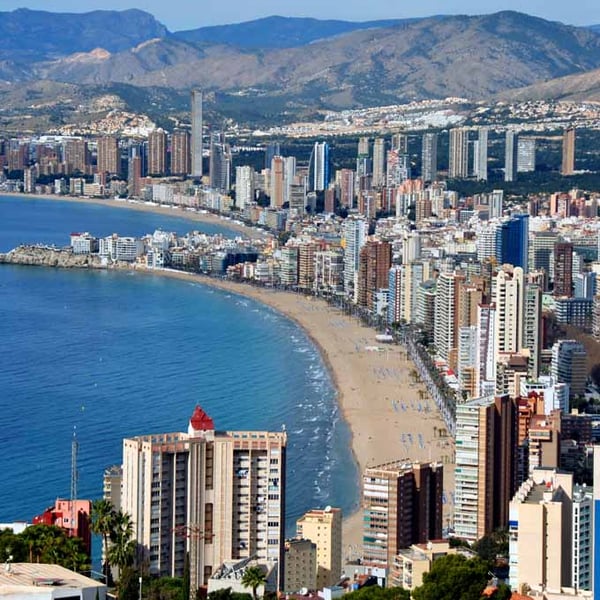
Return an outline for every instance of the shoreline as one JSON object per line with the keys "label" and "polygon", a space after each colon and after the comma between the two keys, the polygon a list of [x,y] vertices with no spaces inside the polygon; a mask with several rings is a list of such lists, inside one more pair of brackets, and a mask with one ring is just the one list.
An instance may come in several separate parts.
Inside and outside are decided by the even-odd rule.
{"label": "shoreline", "polygon": [[[256,287],[247,283],[215,279],[203,275],[170,269],[130,268],[130,272],[171,278],[196,283],[255,300],[277,311],[300,327],[318,350],[336,391],[336,402],[350,432],[349,450],[358,469],[356,511],[343,517],[343,544],[345,561],[355,557],[362,544],[361,477],[365,467],[399,460],[444,461],[445,518],[444,524],[452,508],[450,500],[454,486],[453,466],[450,462],[453,452],[453,444],[450,438],[440,438],[436,433],[446,426],[422,384],[410,380],[414,365],[408,358],[404,347],[397,345],[377,344],[375,337],[377,332],[319,298],[268,288]],[[182,217],[191,220],[210,222],[226,227],[235,224],[212,215],[139,204],[91,199],[13,194],[17,197],[105,205],[170,215],[180,212]],[[240,227],[247,234],[252,228]]]}
{"label": "shoreline", "polygon": [[99,198],[86,198],[75,196],[39,194],[30,194],[15,192],[0,192],[0,202],[3,195],[9,198],[19,198],[25,201],[32,200],[39,200],[103,206],[110,208],[125,209],[179,218],[195,222],[216,225],[240,234],[247,238],[254,239],[263,239],[269,236],[268,232],[253,227],[241,225],[231,220],[226,219],[209,212],[204,213],[194,210],[186,210],[175,206],[169,207],[146,204],[142,202],[133,202],[126,200],[119,200]]}
{"label": "shoreline", "polygon": [[[453,453],[453,444],[449,438],[439,438],[434,434],[445,425],[434,404],[421,384],[410,383],[410,372],[415,368],[401,345],[377,345],[375,331],[320,299],[284,291],[252,286],[246,283],[215,279],[197,274],[168,269],[137,269],[132,272],[197,283],[229,293],[253,299],[275,310],[299,326],[316,347],[336,389],[336,400],[342,417],[348,426],[351,436],[349,449],[358,469],[356,508],[351,514],[343,515],[343,544],[345,560],[352,557],[346,554],[347,549],[362,545],[361,478],[365,467],[405,459],[425,461],[449,459]],[[454,487],[453,464],[444,464],[444,489],[448,498]],[[445,511],[444,524],[448,518],[449,500]]]}

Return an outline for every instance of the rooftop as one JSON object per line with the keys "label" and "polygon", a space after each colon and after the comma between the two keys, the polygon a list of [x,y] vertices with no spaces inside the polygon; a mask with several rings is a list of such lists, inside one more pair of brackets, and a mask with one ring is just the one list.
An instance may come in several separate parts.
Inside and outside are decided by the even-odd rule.
{"label": "rooftop", "polygon": [[93,587],[105,587],[101,583],[58,565],[37,563],[15,563],[10,565],[9,573],[4,566],[0,571],[0,596],[10,595],[15,592],[15,588],[21,590],[25,587],[48,587],[66,589],[77,589]]}

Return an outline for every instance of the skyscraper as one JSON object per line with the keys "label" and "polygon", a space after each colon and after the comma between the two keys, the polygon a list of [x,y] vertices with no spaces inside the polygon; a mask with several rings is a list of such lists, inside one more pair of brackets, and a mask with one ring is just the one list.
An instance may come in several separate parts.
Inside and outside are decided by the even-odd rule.
{"label": "skyscraper", "polygon": [[148,137],[148,175],[166,175],[167,171],[167,134],[161,127],[151,132]]}
{"label": "skyscraper", "polygon": [[518,137],[515,132],[511,130],[507,130],[505,140],[505,167],[504,178],[506,182],[511,182],[516,181],[517,177],[518,157]]}
{"label": "skyscraper", "polygon": [[364,219],[346,218],[343,223],[344,270],[344,291],[349,295],[353,293],[355,288],[355,278],[358,272],[360,251],[366,241],[368,230],[368,223]]}
{"label": "skyscraper", "polygon": [[475,163],[475,177],[481,181],[487,181],[488,177],[488,129],[482,126],[478,131],[478,141],[476,154],[474,158]]}
{"label": "skyscraper", "polygon": [[203,176],[203,94],[201,90],[192,90],[191,97],[192,126],[191,139],[191,164],[192,170],[191,174],[193,177],[200,178]]}
{"label": "skyscraper", "polygon": [[362,505],[363,511],[363,563],[371,567],[388,568],[392,566],[394,558],[400,548],[405,548],[415,543],[425,543],[434,539],[441,539],[442,527],[443,466],[438,463],[413,463],[405,461],[395,461],[389,463],[367,468],[363,475]]}
{"label": "skyscraper", "polygon": [[582,343],[572,340],[559,340],[553,345],[552,350],[551,375],[560,383],[565,383],[569,385],[569,392],[571,397],[585,394],[587,375],[587,354]]}
{"label": "skyscraper", "polygon": [[214,189],[227,192],[230,188],[231,182],[231,153],[229,145],[225,140],[225,135],[222,133],[211,133],[210,155],[209,170],[210,187]]}
{"label": "skyscraper", "polygon": [[278,156],[282,156],[280,144],[279,142],[269,142],[265,149],[265,169],[270,169],[272,163],[273,157]]}
{"label": "skyscraper", "polygon": [[309,171],[310,191],[323,191],[328,187],[330,178],[330,167],[329,146],[327,142],[315,142],[310,158]]}
{"label": "skyscraper", "polygon": [[382,138],[375,138],[373,146],[373,172],[372,185],[377,188],[385,185],[385,140]]}
{"label": "skyscraper", "polygon": [[187,131],[181,130],[177,130],[172,134],[171,141],[171,162],[170,171],[172,175],[185,176],[189,175],[191,171],[190,135]]}
{"label": "skyscraper", "polygon": [[389,277],[389,272],[391,265],[391,245],[388,241],[370,240],[360,249],[358,275],[357,298],[357,304],[373,311],[375,294],[378,290],[387,288]]}
{"label": "skyscraper", "polygon": [[88,170],[88,151],[87,142],[82,139],[70,139],[65,142],[63,149],[63,160],[65,164],[65,172],[68,174],[80,173],[81,174],[86,174]]}
{"label": "skyscraper", "polygon": [[254,172],[251,166],[236,166],[236,206],[242,211],[246,205],[252,203],[254,200]]}
{"label": "skyscraper", "polygon": [[422,170],[421,175],[424,182],[432,182],[436,180],[437,176],[437,143],[438,141],[436,133],[427,133],[423,135],[422,142]]}
{"label": "skyscraper", "polygon": [[151,575],[182,577],[186,556],[189,552],[191,575],[191,590],[207,584],[209,577],[224,560],[255,557],[261,560],[282,561],[285,516],[284,511],[286,433],[216,431],[212,419],[197,406],[190,420],[187,433],[182,432],[141,436],[123,440],[123,476],[121,498],[121,508],[132,516],[135,537],[140,553],[137,559],[147,563]]}
{"label": "skyscraper", "polygon": [[533,284],[528,284],[525,286],[524,309],[524,316],[523,323],[524,329],[522,345],[525,349],[529,350],[528,369],[528,376],[534,380],[538,379],[540,372],[540,363],[542,348],[542,290],[540,286]]}
{"label": "skyscraper", "polygon": [[97,154],[97,169],[98,173],[119,174],[121,171],[119,147],[117,138],[113,136],[104,136],[98,139]]}
{"label": "skyscraper", "polygon": [[496,251],[500,264],[509,264],[520,267],[526,272],[528,268],[529,220],[529,214],[515,214],[508,218],[502,221],[496,232],[497,237],[496,244]]}
{"label": "skyscraper", "polygon": [[575,146],[576,130],[573,128],[568,128],[563,132],[562,155],[562,161],[561,174],[566,176],[573,175],[575,168]]}
{"label": "skyscraper", "polygon": [[572,290],[573,276],[573,244],[569,242],[557,242],[554,246],[554,296],[559,297],[571,297],[573,294]]}
{"label": "skyscraper", "polygon": [[469,163],[468,157],[469,157],[468,147],[469,137],[469,130],[465,128],[455,128],[450,130],[449,149],[449,178],[454,179],[465,178],[469,176],[469,171],[468,167]]}
{"label": "skyscraper", "polygon": [[274,156],[271,162],[270,171],[270,206],[274,208],[282,208],[284,201],[284,158],[280,156]]}
{"label": "skyscraper", "polygon": [[454,527],[456,536],[473,542],[500,527],[505,527],[508,522],[510,500],[516,490],[517,421],[515,401],[507,396],[477,398],[457,405],[456,416],[455,520]]}
{"label": "skyscraper", "polygon": [[518,353],[523,346],[524,316],[524,276],[522,268],[515,267],[500,270],[496,276],[494,288],[494,301],[496,308],[496,337],[495,358],[497,362],[499,353]]}

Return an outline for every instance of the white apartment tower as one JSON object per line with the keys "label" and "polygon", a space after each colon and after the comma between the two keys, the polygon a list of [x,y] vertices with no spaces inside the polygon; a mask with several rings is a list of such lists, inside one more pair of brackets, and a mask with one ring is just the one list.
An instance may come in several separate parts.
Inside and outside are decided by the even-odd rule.
{"label": "white apartment tower", "polygon": [[355,276],[358,272],[360,252],[366,241],[368,230],[368,225],[367,221],[360,219],[347,218],[343,224],[344,256],[344,291],[349,295],[354,289]]}
{"label": "white apartment tower", "polygon": [[476,179],[482,181],[487,181],[488,177],[488,128],[483,127],[478,130],[478,140],[477,151],[474,158],[475,166],[474,170]]}
{"label": "white apartment tower", "polygon": [[162,576],[183,576],[186,551],[190,557],[192,590],[207,583],[209,577],[225,560],[240,559],[254,556],[260,560],[281,561],[283,549],[286,433],[215,431],[213,421],[197,406],[190,420],[187,433],[180,432],[142,436],[123,440],[123,472],[121,502],[122,509],[131,515],[134,525],[134,537],[140,550],[139,559],[147,562],[151,574]]}
{"label": "white apartment tower", "polygon": [[241,210],[254,201],[254,172],[251,166],[236,166],[236,206]]}
{"label": "white apartment tower", "polygon": [[496,309],[496,346],[495,353],[497,361],[499,353],[518,353],[523,346],[524,285],[524,276],[523,269],[515,266],[512,271],[503,269],[499,271],[495,278],[494,302]]}

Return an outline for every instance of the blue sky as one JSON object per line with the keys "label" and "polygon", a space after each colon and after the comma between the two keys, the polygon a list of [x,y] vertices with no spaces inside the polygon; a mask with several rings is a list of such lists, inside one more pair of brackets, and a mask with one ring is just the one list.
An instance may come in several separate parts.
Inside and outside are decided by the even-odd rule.
{"label": "blue sky", "polygon": [[596,0],[578,0],[572,3],[561,0],[458,0],[451,2],[447,0],[421,0],[417,2],[385,0],[228,0],[219,2],[212,0],[79,0],[0,0],[0,10],[10,10],[21,7],[58,12],[81,12],[98,9],[140,8],[152,13],[171,30],[190,29],[206,25],[240,22],[275,14],[287,16],[307,16],[325,19],[338,19],[359,21],[376,19],[413,17],[437,14],[474,14],[489,13],[507,9],[518,10],[549,19],[577,25],[600,24],[600,2]]}

